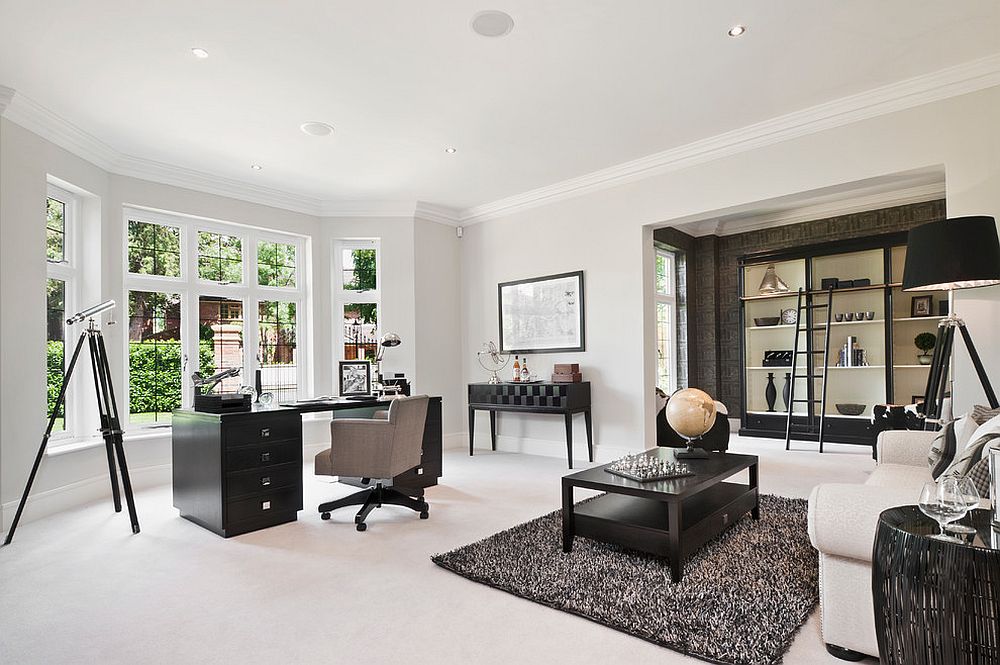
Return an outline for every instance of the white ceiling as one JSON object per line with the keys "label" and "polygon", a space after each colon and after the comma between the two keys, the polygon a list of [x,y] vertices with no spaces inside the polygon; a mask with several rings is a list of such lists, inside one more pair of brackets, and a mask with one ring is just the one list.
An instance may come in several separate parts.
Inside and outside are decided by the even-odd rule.
{"label": "white ceiling", "polygon": [[[125,154],[320,200],[420,200],[459,209],[477,206],[833,100],[1000,52],[1000,4],[995,0],[836,0],[771,0],[699,2],[688,0],[505,0],[483,4],[452,0],[271,0],[180,0],[124,3],[107,0],[0,0],[0,82]],[[489,40],[470,31],[470,17],[483,8],[503,9],[515,18],[515,30],[507,37]],[[334,124],[334,137],[305,136],[297,127],[310,119]],[[749,26],[745,36],[734,40],[725,33],[736,22]],[[191,47],[207,48],[209,59],[194,59]]]}

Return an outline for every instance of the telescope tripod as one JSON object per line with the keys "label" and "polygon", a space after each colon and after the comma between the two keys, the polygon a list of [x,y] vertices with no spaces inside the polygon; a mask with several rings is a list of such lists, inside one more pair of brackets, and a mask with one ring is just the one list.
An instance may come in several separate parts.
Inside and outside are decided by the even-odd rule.
{"label": "telescope tripod", "polygon": [[120,469],[122,490],[125,496],[133,533],[139,533],[140,529],[136,514],[132,489],[123,446],[123,437],[104,340],[100,329],[91,318],[86,329],[81,333],[70,362],[65,372],[61,388],[54,406],[11,526],[3,544],[10,545],[49,440],[55,422],[65,403],[66,392],[85,342],[89,347],[102,434],[105,443],[115,512],[122,512],[121,495],[118,482],[118,470]]}

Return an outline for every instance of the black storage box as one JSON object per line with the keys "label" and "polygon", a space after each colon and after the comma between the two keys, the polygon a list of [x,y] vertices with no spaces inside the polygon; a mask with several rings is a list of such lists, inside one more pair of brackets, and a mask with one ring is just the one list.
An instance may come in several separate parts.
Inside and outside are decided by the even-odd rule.
{"label": "black storage box", "polygon": [[244,412],[251,410],[251,396],[248,394],[236,393],[220,393],[216,394],[200,395],[196,394],[194,398],[194,410],[199,412],[218,413]]}

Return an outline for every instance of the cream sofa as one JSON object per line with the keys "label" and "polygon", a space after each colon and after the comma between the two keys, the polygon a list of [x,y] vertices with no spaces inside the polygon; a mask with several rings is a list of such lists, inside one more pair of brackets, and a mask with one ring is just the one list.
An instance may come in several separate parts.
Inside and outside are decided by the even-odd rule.
{"label": "cream sofa", "polygon": [[927,458],[935,432],[915,431],[888,431],[880,434],[877,443],[877,465],[865,484],[824,483],[814,488],[808,502],[808,527],[810,540],[819,553],[820,593],[823,638],[830,653],[846,660],[859,660],[862,654],[878,657],[871,586],[871,558],[878,516],[885,508],[917,503],[922,485],[931,479]]}

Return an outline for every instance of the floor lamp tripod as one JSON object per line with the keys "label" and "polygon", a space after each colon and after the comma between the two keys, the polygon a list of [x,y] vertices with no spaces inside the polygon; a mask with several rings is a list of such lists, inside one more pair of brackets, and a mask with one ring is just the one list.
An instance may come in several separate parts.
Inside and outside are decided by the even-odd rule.
{"label": "floor lamp tripod", "polygon": [[[911,229],[908,235],[907,250],[902,287],[904,291],[953,291],[957,289],[976,288],[1000,284],[1000,243],[994,218],[987,216],[970,216],[932,222]],[[952,312],[940,322],[924,398],[924,415],[928,421],[940,420],[946,391],[955,331],[960,332],[991,409],[1000,405],[969,331],[963,320]]]}
{"label": "floor lamp tripod", "polygon": [[[136,514],[131,483],[127,468],[123,444],[123,438],[105,344],[99,324],[99,314],[115,308],[115,302],[110,300],[73,315],[66,322],[69,326],[87,320],[87,326],[81,333],[70,362],[64,374],[63,381],[16,512],[3,545],[11,543],[49,440],[55,422],[65,403],[66,392],[85,342],[89,348],[100,419],[101,430],[106,449],[115,512],[121,512],[121,493],[125,496],[133,533],[139,533],[140,529]],[[119,470],[121,477],[121,492],[118,481]]]}

